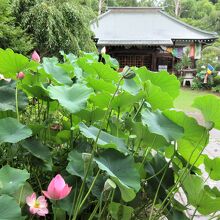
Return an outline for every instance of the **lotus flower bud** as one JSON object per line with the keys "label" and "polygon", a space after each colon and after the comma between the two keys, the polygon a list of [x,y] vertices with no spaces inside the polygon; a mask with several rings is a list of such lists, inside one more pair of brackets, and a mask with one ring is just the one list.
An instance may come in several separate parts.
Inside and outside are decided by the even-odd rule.
{"label": "lotus flower bud", "polygon": [[22,80],[25,76],[26,75],[22,72],[19,72],[17,75],[17,79],[18,79]]}
{"label": "lotus flower bud", "polygon": [[103,191],[108,191],[106,190],[115,189],[116,188],[116,184],[110,179],[107,179],[104,185],[104,187]]}
{"label": "lotus flower bud", "polygon": [[32,57],[32,60],[37,62],[40,63],[40,59],[41,60],[39,55],[35,50],[32,54],[31,59]]}
{"label": "lotus flower bud", "polygon": [[59,200],[63,199],[68,196],[70,192],[72,187],[69,187],[68,184],[66,184],[64,180],[60,174],[58,174],[52,179],[47,189],[47,191],[43,191],[43,193],[45,196],[46,197],[53,200]]}
{"label": "lotus flower bud", "polygon": [[136,76],[135,72],[130,68],[131,67],[125,66],[123,70],[122,74],[125,79],[131,79],[135,77]]}

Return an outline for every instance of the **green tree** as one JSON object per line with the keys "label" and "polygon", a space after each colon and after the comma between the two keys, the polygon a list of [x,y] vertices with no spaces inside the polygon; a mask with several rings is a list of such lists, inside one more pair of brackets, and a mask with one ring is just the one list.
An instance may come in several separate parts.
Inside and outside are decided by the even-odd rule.
{"label": "green tree", "polygon": [[138,5],[138,1],[136,0],[108,0],[107,3],[108,1],[108,6],[114,6],[129,7],[127,6],[133,7],[137,7]]}
{"label": "green tree", "polygon": [[36,42],[36,48],[44,55],[57,55],[61,49],[67,52],[72,52],[78,54],[80,50],[89,51],[95,50],[95,45],[92,39],[92,33],[90,30],[90,22],[95,16],[92,10],[89,6],[87,1],[61,0],[14,0],[14,11],[15,15],[22,26],[26,28],[27,33],[33,35],[34,42]]}
{"label": "green tree", "polygon": [[9,0],[0,0],[0,48],[12,48],[14,51],[27,54],[26,53],[30,51],[33,47],[30,37],[28,37],[22,29],[17,25],[16,24],[15,19],[12,15],[12,11],[11,6]]}

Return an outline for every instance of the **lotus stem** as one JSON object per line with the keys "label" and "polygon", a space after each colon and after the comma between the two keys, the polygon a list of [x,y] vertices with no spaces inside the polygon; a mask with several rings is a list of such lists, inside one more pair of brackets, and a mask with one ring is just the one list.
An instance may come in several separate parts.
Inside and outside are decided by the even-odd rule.
{"label": "lotus stem", "polygon": [[17,119],[19,122],[19,113],[18,100],[18,86],[16,83],[15,97],[16,109]]}
{"label": "lotus stem", "polygon": [[[106,120],[106,118],[109,114],[109,111],[111,111],[111,106],[112,102],[114,99],[119,89],[121,81],[123,80],[123,75],[119,80],[117,87],[113,95],[110,100],[106,111],[103,119],[103,123],[101,127],[100,128],[95,140],[91,155],[85,175],[83,179],[82,185],[81,185],[75,209],[75,212],[72,220],[76,220],[78,213],[81,207],[82,206],[81,199],[83,192],[86,181],[89,171],[90,167],[94,157],[94,154],[97,149],[97,143],[103,127]],[[96,178],[93,184],[94,184],[97,178]],[[88,193],[89,196],[88,191],[86,195],[86,197]],[[85,199],[84,197],[83,202]],[[80,205],[80,208],[79,207]]]}

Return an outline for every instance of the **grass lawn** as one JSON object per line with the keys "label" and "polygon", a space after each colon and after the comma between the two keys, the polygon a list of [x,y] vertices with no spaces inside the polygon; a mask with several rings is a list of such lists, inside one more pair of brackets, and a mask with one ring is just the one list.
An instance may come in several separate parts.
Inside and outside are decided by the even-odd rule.
{"label": "grass lawn", "polygon": [[189,88],[181,88],[179,96],[178,96],[174,102],[174,107],[187,112],[194,112],[197,110],[190,105],[192,105],[195,98],[197,97],[206,95],[212,93],[208,91],[204,91],[192,90]]}

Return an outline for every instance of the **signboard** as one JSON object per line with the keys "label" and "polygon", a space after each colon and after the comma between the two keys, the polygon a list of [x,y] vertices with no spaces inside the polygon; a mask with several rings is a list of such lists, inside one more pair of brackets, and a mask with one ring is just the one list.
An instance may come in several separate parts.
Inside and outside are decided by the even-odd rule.
{"label": "signboard", "polygon": [[167,71],[168,66],[166,65],[158,65],[158,71],[162,71],[163,70]]}

